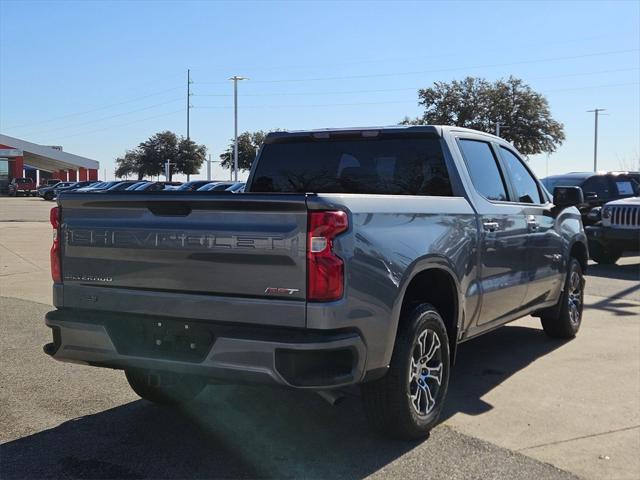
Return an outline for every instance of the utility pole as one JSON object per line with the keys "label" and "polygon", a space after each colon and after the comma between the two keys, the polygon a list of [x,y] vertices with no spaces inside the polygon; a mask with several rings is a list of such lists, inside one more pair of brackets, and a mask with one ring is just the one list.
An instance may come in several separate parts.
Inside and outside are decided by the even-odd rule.
{"label": "utility pole", "polygon": [[549,174],[549,157],[550,155],[548,151],[546,154],[546,175],[548,178]]}
{"label": "utility pole", "polygon": [[[190,138],[190,110],[192,107],[190,103],[190,98],[191,94],[190,90],[190,86],[192,82],[190,78],[190,68],[187,71],[187,98],[186,121],[186,136],[188,141]],[[187,181],[190,181],[190,176],[191,175],[187,174]]]}
{"label": "utility pole", "polygon": [[595,109],[587,111],[589,113],[593,112],[595,120],[594,131],[594,172],[597,172],[597,158],[598,136],[598,120],[600,112],[607,110],[596,108]]}
{"label": "utility pole", "polygon": [[207,168],[207,180],[210,181],[211,179],[211,154],[208,155]]}
{"label": "utility pole", "polygon": [[234,181],[238,182],[238,113],[237,108],[238,104],[237,97],[237,83],[242,80],[246,80],[249,78],[238,76],[234,76],[228,79],[234,81],[234,165]]}
{"label": "utility pole", "polygon": [[186,121],[186,136],[188,141],[190,138],[190,109],[192,108],[190,104],[190,98],[191,94],[190,90],[190,86],[192,82],[190,78],[190,69],[188,69],[187,72],[187,98]]}

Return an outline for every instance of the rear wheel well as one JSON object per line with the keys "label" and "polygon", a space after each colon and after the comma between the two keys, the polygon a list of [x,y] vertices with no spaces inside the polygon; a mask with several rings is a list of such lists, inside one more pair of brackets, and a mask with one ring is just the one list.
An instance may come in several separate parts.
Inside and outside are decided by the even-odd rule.
{"label": "rear wheel well", "polygon": [[450,359],[453,364],[457,343],[458,293],[454,279],[447,271],[437,268],[422,271],[412,278],[405,292],[401,309],[398,331],[403,327],[403,322],[408,317],[408,313],[417,305],[427,303],[435,307],[442,317],[448,334],[450,347]]}
{"label": "rear wheel well", "polygon": [[584,243],[578,241],[573,244],[571,248],[570,255],[571,257],[576,258],[579,262],[581,266],[583,273],[586,272],[588,264],[588,252],[586,247]]}

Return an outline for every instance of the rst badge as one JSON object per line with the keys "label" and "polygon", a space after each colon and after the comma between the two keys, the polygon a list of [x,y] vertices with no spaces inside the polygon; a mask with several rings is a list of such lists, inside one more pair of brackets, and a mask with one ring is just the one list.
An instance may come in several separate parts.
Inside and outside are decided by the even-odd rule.
{"label": "rst badge", "polygon": [[265,295],[292,295],[299,292],[301,290],[297,289],[290,288],[274,287],[267,287],[265,290]]}

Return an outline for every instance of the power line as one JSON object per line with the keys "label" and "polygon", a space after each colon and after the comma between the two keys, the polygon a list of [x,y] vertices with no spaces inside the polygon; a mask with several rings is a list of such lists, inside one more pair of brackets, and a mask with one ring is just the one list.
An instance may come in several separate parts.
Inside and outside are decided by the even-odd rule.
{"label": "power line", "polygon": [[[395,91],[414,91],[423,87],[418,87],[414,88],[409,88],[378,89],[372,90],[357,90],[343,91],[313,92],[282,92],[262,94],[243,94],[243,96],[252,97],[288,96],[300,96],[323,95],[345,94],[364,93],[392,92]],[[229,97],[234,96],[229,94],[197,94],[198,97]]]}
{"label": "power line", "polygon": [[121,127],[150,120],[167,116],[172,115],[179,112],[183,112],[183,108],[180,109],[149,117],[121,124],[115,125],[110,126],[98,129],[89,131],[81,132],[74,134],[61,137],[55,137],[58,139],[64,139],[103,131]]}
{"label": "power line", "polygon": [[[242,108],[305,108],[328,107],[351,106],[381,105],[390,104],[415,104],[416,99],[409,99],[405,100],[384,101],[376,102],[358,102],[291,105],[250,105]],[[70,138],[82,135],[108,130],[167,116],[184,110],[180,109],[169,112],[124,123],[103,127],[89,131],[85,131],[61,137],[55,137],[58,139]],[[114,115],[79,124],[74,125],[74,127],[79,127],[108,119],[126,115],[140,111],[175,102],[181,100],[178,98],[169,101]],[[577,91],[592,88],[602,88],[623,86],[638,85],[639,81],[629,83],[621,83],[602,85],[596,85],[566,89],[557,89],[547,90],[544,92],[569,91]],[[193,106],[190,108],[203,109],[232,109],[233,105],[205,106]],[[66,128],[73,128],[70,126],[47,130],[45,134],[49,132]],[[358,91],[359,94],[365,91]]]}
{"label": "power line", "polygon": [[[291,104],[267,105],[253,105],[243,106],[243,108],[298,108],[321,107],[346,106],[375,105],[410,103],[416,104],[416,99],[408,99],[406,100],[401,100],[374,102],[333,103],[313,104],[301,104],[295,105]],[[567,89],[557,89],[547,90],[544,92],[569,91],[574,91],[595,88],[602,88],[635,85],[640,84],[640,82],[632,82],[630,83],[622,83],[603,85],[596,85],[583,87],[579,87]],[[234,107],[230,105],[206,105],[202,106],[193,106],[197,109],[229,109]]]}
{"label": "power line", "polygon": [[[489,68],[518,65],[575,59],[610,55],[614,54],[636,52],[640,49],[630,49],[628,50],[619,50],[579,55],[558,57],[512,62],[461,67],[456,67],[440,69],[422,70],[417,71],[367,74],[309,78],[268,80],[257,80],[253,83],[291,83],[300,82],[325,81],[370,78],[375,78],[399,76],[432,73],[437,73],[461,70],[465,70],[485,68]],[[207,84],[221,84],[225,82],[215,81],[217,82],[197,82],[204,85]]]}
{"label": "power line", "polygon": [[596,85],[580,87],[565,88],[559,89],[554,89],[546,90],[546,92],[572,91],[576,91],[588,89],[599,88],[603,88],[623,86],[639,85],[640,82],[631,82],[627,83],[610,84],[600,85]]}
{"label": "power line", "polygon": [[[332,68],[348,66],[399,61],[398,55],[393,57],[380,57],[373,59],[365,59],[360,58],[338,63],[320,63],[316,62],[312,64],[300,65],[278,65],[260,66],[250,65],[240,66],[240,70],[264,71],[271,70],[281,70],[317,68]],[[519,44],[518,48],[538,47],[556,45],[562,45],[579,43],[582,44],[586,41],[606,38],[611,39],[611,35],[591,35],[586,37],[575,37],[568,40],[555,41],[551,42],[532,42]],[[459,54],[448,52],[442,54],[421,56],[422,59],[445,58],[450,58],[453,56],[461,56],[465,54]],[[482,53],[503,52],[502,49],[497,48],[495,49],[482,49]],[[621,38],[626,38],[625,34],[619,33]],[[635,32],[626,32],[631,33],[635,34]],[[199,69],[204,67],[198,66]]]}
{"label": "power line", "polygon": [[[262,94],[254,94],[248,93],[243,95],[251,97],[288,96],[336,95],[348,94],[377,93],[408,91],[416,91],[423,87],[405,87],[399,88],[364,90],[331,91],[323,92],[281,92]],[[60,119],[83,115],[134,102],[179,89],[180,87],[174,87],[145,95],[132,98],[124,101],[106,105],[85,111],[72,113],[33,123],[4,127],[8,130],[49,123]],[[101,121],[142,111],[177,101],[171,100],[149,106],[120,113],[85,122],[49,129],[45,133],[97,123]],[[604,70],[589,72],[581,72],[569,74],[529,77],[529,79],[538,79],[570,77],[637,70],[638,67],[624,69]],[[190,96],[211,97],[231,97],[233,94],[196,94],[189,92]],[[197,108],[231,108],[224,106],[217,106],[213,107],[205,106]],[[570,89],[556,89],[547,91],[564,91],[578,89],[572,88]],[[631,84],[615,84],[614,86],[622,86]],[[41,131],[25,135],[41,134]],[[581,89],[599,88],[588,86]],[[368,102],[364,104],[371,104],[374,102]],[[260,107],[248,107],[252,108],[262,108]]]}
{"label": "power line", "polygon": [[176,90],[183,87],[172,87],[174,88],[167,89],[142,96],[133,98],[120,102],[105,105],[88,110],[77,112],[67,114],[40,121],[6,127],[1,127],[5,130],[7,130],[33,126],[51,122],[70,117],[83,115],[110,108],[141,100],[172,91]]}
{"label": "power line", "polygon": [[[417,86],[415,87],[392,88],[384,89],[335,91],[293,92],[255,93],[249,93],[243,94],[243,96],[250,97],[292,96],[334,95],[349,94],[372,93],[377,93],[403,91],[417,91],[425,86]],[[639,67],[610,70],[603,70],[595,72],[589,72],[568,74],[537,77],[528,77],[528,80],[538,79],[557,78],[593,75],[607,73],[613,73],[639,70]],[[192,94],[193,96],[202,97],[232,97],[232,94]]]}
{"label": "power line", "polygon": [[179,101],[182,98],[174,98],[174,99],[167,101],[136,109],[92,120],[85,122],[62,126],[48,129],[48,130],[33,132],[24,134],[22,135],[28,136],[39,135],[44,133],[45,134],[69,128],[83,127],[83,126],[101,122],[102,121],[110,119],[128,115],[134,113],[147,110]]}
{"label": "power line", "polygon": [[616,69],[608,70],[604,70],[588,72],[577,72],[568,74],[550,75],[540,76],[528,77],[528,79],[544,79],[561,78],[581,76],[585,76],[601,74],[608,73],[616,73],[623,72],[640,70],[640,67],[633,67],[631,68]]}
{"label": "power line", "polygon": [[[325,103],[321,104],[281,105],[259,105],[243,106],[243,108],[294,108],[317,107],[347,106],[374,105],[404,103],[415,103],[414,99],[409,100],[390,101],[374,102],[365,102],[343,103],[333,103],[329,104]],[[234,106],[196,106],[193,108],[202,109],[230,109]]]}

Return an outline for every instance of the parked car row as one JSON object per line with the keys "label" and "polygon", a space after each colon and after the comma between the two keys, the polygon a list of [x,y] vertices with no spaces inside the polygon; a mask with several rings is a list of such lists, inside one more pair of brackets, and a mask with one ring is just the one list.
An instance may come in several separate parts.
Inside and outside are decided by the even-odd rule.
{"label": "parked car row", "polygon": [[62,191],[73,191],[93,185],[100,182],[94,181],[87,181],[71,182],[59,181],[50,186],[46,184],[38,188],[37,194],[44,199],[50,201],[57,197],[58,193]]}
{"label": "parked car row", "polygon": [[183,184],[174,190],[181,191],[228,191],[236,193],[244,192],[245,182],[235,182],[231,181],[225,182],[214,182],[203,180],[197,180],[195,181],[191,181]]}
{"label": "parked car row", "polygon": [[40,187],[37,191],[38,195],[44,199],[50,201],[55,199],[60,192],[93,192],[134,191],[138,192],[145,191],[149,192],[172,191],[227,191],[235,193],[239,193],[244,191],[244,182],[214,182],[203,180],[193,181],[185,183],[178,182],[138,180],[125,180],[121,181],[101,181],[65,182],[59,181],[52,186],[47,185]]}
{"label": "parked car row", "polygon": [[598,263],[613,264],[626,252],[640,252],[640,172],[576,172],[567,174],[551,176],[541,180],[549,192],[559,186],[565,187],[572,186],[581,187],[585,201],[579,206],[588,240],[590,258]]}

